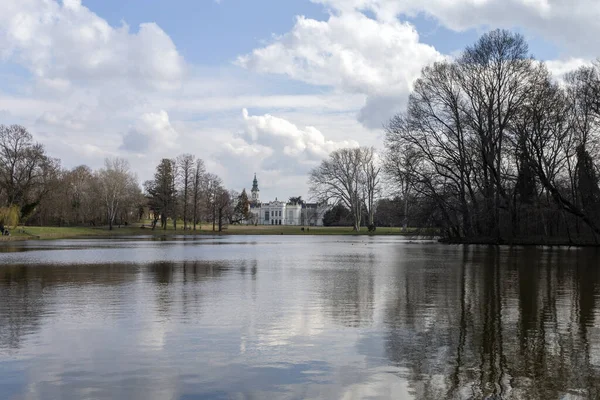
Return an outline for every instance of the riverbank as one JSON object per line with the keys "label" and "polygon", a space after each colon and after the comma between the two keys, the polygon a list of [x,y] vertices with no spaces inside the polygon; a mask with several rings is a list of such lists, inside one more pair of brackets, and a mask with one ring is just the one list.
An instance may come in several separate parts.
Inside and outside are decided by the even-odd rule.
{"label": "riverbank", "polygon": [[418,234],[414,228],[404,231],[400,228],[380,227],[374,232],[368,232],[366,227],[359,232],[355,232],[349,227],[312,227],[304,228],[297,226],[248,226],[242,225],[230,226],[222,232],[212,231],[212,226],[204,225],[196,231],[191,230],[175,229],[171,226],[166,230],[158,229],[153,230],[147,227],[139,226],[115,227],[111,231],[106,227],[48,227],[26,226],[13,229],[10,236],[0,236],[0,241],[41,240],[75,238],[102,238],[132,236],[148,236],[203,235],[368,235],[372,236],[397,235],[404,235],[408,236]]}
{"label": "riverbank", "polygon": [[600,243],[594,242],[592,238],[588,241],[572,241],[567,238],[557,237],[533,236],[531,237],[519,237],[509,240],[490,237],[462,238],[443,238],[439,240],[439,243],[461,245],[479,245],[502,246],[539,246],[572,247],[600,247]]}

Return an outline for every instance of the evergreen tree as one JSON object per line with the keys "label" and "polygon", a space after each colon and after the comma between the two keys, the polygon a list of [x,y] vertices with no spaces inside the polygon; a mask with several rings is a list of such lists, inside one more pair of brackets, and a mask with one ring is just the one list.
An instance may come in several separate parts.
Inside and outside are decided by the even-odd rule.
{"label": "evergreen tree", "polygon": [[153,180],[145,182],[144,186],[148,197],[148,202],[150,210],[154,213],[154,218],[153,229],[154,229],[159,217],[161,221],[161,227],[166,230],[168,217],[174,217],[174,211],[176,191],[174,183],[174,162],[169,159],[162,159],[156,170],[155,175]]}
{"label": "evergreen tree", "polygon": [[240,195],[237,197],[237,201],[234,208],[232,218],[232,223],[240,223],[246,221],[250,219],[250,202],[245,189],[244,188]]}
{"label": "evergreen tree", "polygon": [[597,221],[600,214],[600,194],[599,181],[592,158],[583,145],[579,145],[577,149],[578,162],[576,167],[577,185],[578,193],[582,208],[590,216]]}

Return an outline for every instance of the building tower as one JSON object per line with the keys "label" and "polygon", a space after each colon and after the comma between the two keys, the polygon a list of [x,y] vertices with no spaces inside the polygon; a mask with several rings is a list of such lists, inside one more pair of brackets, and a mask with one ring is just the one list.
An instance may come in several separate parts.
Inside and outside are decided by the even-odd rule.
{"label": "building tower", "polygon": [[253,184],[251,192],[251,202],[255,204],[259,204],[259,193],[258,182],[256,177],[256,173],[255,172],[254,177]]}

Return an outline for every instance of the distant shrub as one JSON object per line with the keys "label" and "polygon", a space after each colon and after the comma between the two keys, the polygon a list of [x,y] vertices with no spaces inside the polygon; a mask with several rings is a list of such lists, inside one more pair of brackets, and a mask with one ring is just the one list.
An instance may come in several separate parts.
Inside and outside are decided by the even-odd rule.
{"label": "distant shrub", "polygon": [[0,208],[0,224],[6,227],[10,227],[15,228],[19,224],[20,216],[20,212],[19,207],[15,206],[5,207]]}

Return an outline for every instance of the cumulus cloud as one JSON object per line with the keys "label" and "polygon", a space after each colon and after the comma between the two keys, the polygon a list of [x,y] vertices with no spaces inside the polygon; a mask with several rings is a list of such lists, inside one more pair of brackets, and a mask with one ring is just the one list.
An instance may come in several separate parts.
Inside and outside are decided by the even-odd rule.
{"label": "cumulus cloud", "polygon": [[600,48],[590,44],[589,38],[600,36],[600,25],[596,23],[600,16],[600,2],[593,0],[572,1],[568,0],[433,0],[429,1],[365,0],[311,0],[327,7],[331,11],[328,21],[319,21],[300,16],[290,32],[273,38],[272,43],[237,58],[237,64],[260,73],[281,74],[310,84],[331,87],[346,93],[361,93],[367,96],[365,103],[356,118],[369,128],[378,128],[393,114],[404,107],[413,82],[419,75],[422,67],[443,57],[433,47],[420,43],[418,34],[410,24],[400,21],[404,17],[413,17],[419,14],[429,15],[448,28],[457,31],[485,27],[515,28],[520,27],[540,35],[559,46],[563,45],[567,54],[565,60],[549,62],[549,68],[560,78],[566,71],[574,69],[600,53]]}
{"label": "cumulus cloud", "polygon": [[345,140],[339,141],[327,140],[324,134],[314,127],[310,126],[301,128],[287,120],[267,114],[254,116],[244,109],[243,113],[243,130],[231,141],[224,143],[224,149],[227,154],[236,158],[243,164],[263,170],[284,171],[295,174],[304,174],[332,151],[345,147],[355,147],[359,145],[356,140]]}
{"label": "cumulus cloud", "polygon": [[434,17],[443,25],[457,32],[480,27],[497,27],[506,28],[523,27],[563,46],[573,55],[588,58],[597,56],[600,49],[596,46],[590,46],[590,39],[600,36],[600,26],[597,22],[600,17],[600,3],[596,0],[454,0],[430,0],[426,1],[416,0],[312,0],[313,2],[323,4],[334,10],[345,12],[351,10],[368,10],[374,12],[378,19],[387,21],[394,20],[401,15],[414,16],[421,13]]}
{"label": "cumulus cloud", "polygon": [[319,161],[324,158],[331,152],[337,149],[345,147],[354,147],[358,146],[358,142],[354,140],[336,141],[327,140],[324,135],[317,128],[309,126],[302,129],[290,122],[282,118],[278,118],[268,114],[260,116],[251,116],[245,108],[243,114],[245,125],[243,136],[247,141],[268,147],[273,149],[281,155],[297,159],[299,161]]}
{"label": "cumulus cloud", "polygon": [[167,148],[175,147],[175,143],[178,136],[177,132],[170,123],[169,116],[166,111],[162,110],[157,113],[147,113],[142,115],[123,137],[123,142],[121,146],[122,150],[138,153],[144,152],[154,147]]}
{"label": "cumulus cloud", "polygon": [[63,0],[62,4],[52,0],[20,0],[4,3],[0,15],[0,57],[13,59],[29,70],[35,77],[46,85],[61,90],[68,88],[72,81],[104,84],[110,80],[159,89],[167,89],[179,86],[185,70],[185,63],[168,35],[154,23],[141,24],[138,32],[132,33],[126,24],[116,29],[82,5],[80,0]]}
{"label": "cumulus cloud", "polygon": [[581,67],[586,66],[591,66],[591,61],[579,58],[571,58],[566,60],[554,60],[546,61],[546,65],[553,76],[560,80],[564,78],[567,73],[574,71]]}
{"label": "cumulus cloud", "polygon": [[401,108],[415,80],[424,66],[443,57],[433,47],[419,42],[419,36],[412,25],[397,20],[383,21],[371,19],[362,13],[349,10],[338,15],[331,15],[327,21],[319,21],[299,16],[295,25],[290,32],[278,37],[270,44],[238,58],[237,64],[254,71],[265,73],[283,74],[306,83],[331,87],[350,93],[359,93],[367,95],[367,109],[384,106],[385,112],[372,113],[365,109],[359,114],[361,122],[370,127],[380,127],[383,122]]}

